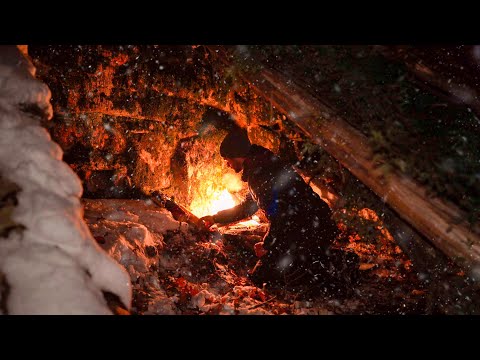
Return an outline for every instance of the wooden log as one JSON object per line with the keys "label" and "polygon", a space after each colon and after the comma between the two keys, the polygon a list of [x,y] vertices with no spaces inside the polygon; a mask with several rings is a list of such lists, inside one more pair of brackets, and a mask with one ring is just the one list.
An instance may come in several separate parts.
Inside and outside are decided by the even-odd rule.
{"label": "wooden log", "polygon": [[[366,137],[350,125],[313,95],[309,90],[297,85],[291,77],[287,78],[278,71],[265,67],[254,73],[243,73],[244,79],[248,81],[257,93],[270,101],[316,143],[322,147],[393,209],[408,223],[427,238],[440,250],[462,267],[475,279],[480,279],[480,239],[478,232],[474,232],[466,221],[466,215],[456,205],[438,198],[433,198],[428,195],[426,189],[408,177],[394,170],[384,175],[372,161],[374,155]],[[229,61],[227,56],[224,61]]]}

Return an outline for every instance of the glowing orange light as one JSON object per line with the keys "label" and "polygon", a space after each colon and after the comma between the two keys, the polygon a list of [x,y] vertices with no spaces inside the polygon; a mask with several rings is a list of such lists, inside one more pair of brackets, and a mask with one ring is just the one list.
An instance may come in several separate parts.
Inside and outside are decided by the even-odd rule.
{"label": "glowing orange light", "polygon": [[212,166],[208,166],[204,164],[196,168],[195,179],[195,186],[191,187],[192,200],[190,207],[190,211],[198,217],[209,215],[213,215],[219,211],[231,208],[239,203],[239,199],[236,198],[231,194],[240,191],[244,185],[240,179],[240,175],[229,172],[221,174],[224,170],[220,168]]}
{"label": "glowing orange light", "polygon": [[219,211],[233,207],[236,205],[235,201],[229,191],[225,189],[221,191],[218,191],[211,195],[208,199],[204,199],[198,198],[193,200],[190,207],[192,213],[199,217],[207,215],[213,215]]}
{"label": "glowing orange light", "polygon": [[377,222],[380,224],[379,229],[384,236],[388,241],[393,242],[395,241],[393,237],[388,230],[383,224],[383,221],[381,221],[378,215],[374,210],[366,208],[361,209],[357,212],[359,216],[367,220],[369,220],[373,222]]}
{"label": "glowing orange light", "polygon": [[223,190],[220,194],[212,199],[210,205],[209,204],[210,210],[209,208],[210,213],[215,213],[222,210],[230,208],[234,206],[235,206],[235,202],[232,196],[228,191],[229,190]]}
{"label": "glowing orange light", "polygon": [[237,225],[248,227],[255,227],[260,225],[260,220],[258,216],[255,215],[254,214],[250,220],[243,221],[238,223]]}

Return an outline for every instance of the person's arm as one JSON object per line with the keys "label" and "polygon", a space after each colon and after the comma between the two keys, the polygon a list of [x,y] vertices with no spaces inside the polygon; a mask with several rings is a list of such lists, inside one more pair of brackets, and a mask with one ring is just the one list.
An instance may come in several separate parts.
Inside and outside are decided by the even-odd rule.
{"label": "person's arm", "polygon": [[213,216],[214,223],[218,223],[223,225],[226,224],[241,220],[250,216],[254,214],[258,209],[258,205],[253,199],[249,193],[243,202],[236,206],[232,208],[221,211],[214,215]]}

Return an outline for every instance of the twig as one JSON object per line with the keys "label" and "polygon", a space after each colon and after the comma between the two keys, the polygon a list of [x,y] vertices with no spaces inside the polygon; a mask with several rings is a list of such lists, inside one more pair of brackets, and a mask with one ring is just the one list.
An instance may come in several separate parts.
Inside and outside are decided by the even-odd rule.
{"label": "twig", "polygon": [[248,308],[246,309],[250,310],[255,309],[275,299],[276,297],[277,299],[277,295],[276,295],[271,298],[261,303],[255,305]]}

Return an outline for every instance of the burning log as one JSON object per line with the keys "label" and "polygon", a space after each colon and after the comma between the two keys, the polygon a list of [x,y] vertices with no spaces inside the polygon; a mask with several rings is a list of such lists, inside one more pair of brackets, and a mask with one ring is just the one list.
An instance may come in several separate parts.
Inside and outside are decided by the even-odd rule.
{"label": "burning log", "polygon": [[172,213],[173,218],[178,221],[185,222],[194,227],[194,229],[202,233],[209,233],[209,230],[201,220],[186,208],[182,205],[178,204],[171,198],[157,191],[151,193],[148,197],[150,199],[157,205],[165,208]]}

